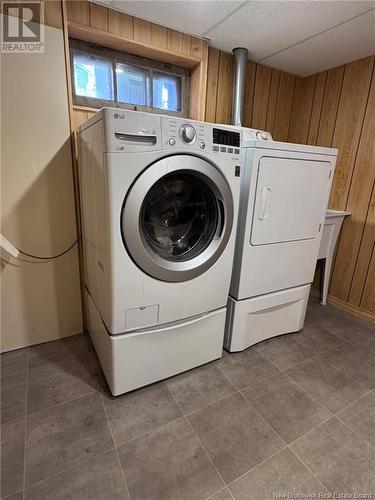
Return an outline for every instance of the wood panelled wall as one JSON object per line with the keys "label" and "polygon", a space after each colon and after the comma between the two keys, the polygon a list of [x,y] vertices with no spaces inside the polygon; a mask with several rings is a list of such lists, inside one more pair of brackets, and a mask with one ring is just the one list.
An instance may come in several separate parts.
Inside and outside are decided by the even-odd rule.
{"label": "wood panelled wall", "polygon": [[[345,220],[338,245],[334,264],[329,298],[333,302],[356,313],[375,320],[375,90],[374,57],[369,57],[305,78],[301,78],[248,61],[247,72],[244,119],[244,126],[268,130],[276,140],[339,148],[339,153],[329,204],[329,208],[350,210],[353,214]],[[233,85],[233,55],[210,48],[209,53],[206,110],[206,121],[225,123],[230,123]]]}
{"label": "wood panelled wall", "polygon": [[375,117],[375,90],[374,57],[369,57],[306,78],[297,80],[289,136],[289,141],[339,148],[339,153],[332,187],[329,208],[351,210],[351,216],[346,218],[341,234],[336,253],[330,290],[331,300],[358,313],[375,318]]}
{"label": "wood panelled wall", "polygon": [[[295,88],[298,78],[290,74],[248,61],[247,66],[245,101],[244,110],[244,126],[270,131],[276,140],[287,140],[291,123],[292,109]],[[231,116],[233,85],[233,71],[234,57],[230,54],[210,47],[209,51],[206,106],[206,121],[229,124]]]}

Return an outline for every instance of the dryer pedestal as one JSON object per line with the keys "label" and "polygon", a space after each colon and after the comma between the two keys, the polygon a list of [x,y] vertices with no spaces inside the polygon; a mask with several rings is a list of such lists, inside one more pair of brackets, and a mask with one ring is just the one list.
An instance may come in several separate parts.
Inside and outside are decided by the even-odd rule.
{"label": "dryer pedestal", "polygon": [[297,287],[243,300],[239,300],[229,297],[228,304],[228,311],[224,344],[226,350],[232,352],[241,351],[251,346],[266,339],[279,335],[298,331],[302,329],[304,322],[310,289],[310,285],[306,285]]}
{"label": "dryer pedestal", "polygon": [[222,357],[223,336],[226,312],[226,307],[175,323],[153,327],[146,330],[114,335],[109,335],[93,301],[89,294],[85,290],[85,299],[89,332],[112,394],[115,396],[164,379]]}

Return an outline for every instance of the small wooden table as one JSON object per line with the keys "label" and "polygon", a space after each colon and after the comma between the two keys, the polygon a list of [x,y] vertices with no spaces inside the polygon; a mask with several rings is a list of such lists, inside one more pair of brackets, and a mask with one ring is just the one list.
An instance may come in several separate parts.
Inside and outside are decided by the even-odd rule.
{"label": "small wooden table", "polygon": [[339,233],[343,223],[343,221],[346,216],[351,215],[351,212],[327,209],[324,227],[319,250],[318,259],[324,259],[323,269],[321,275],[320,292],[321,304],[326,305],[331,271],[332,261]]}

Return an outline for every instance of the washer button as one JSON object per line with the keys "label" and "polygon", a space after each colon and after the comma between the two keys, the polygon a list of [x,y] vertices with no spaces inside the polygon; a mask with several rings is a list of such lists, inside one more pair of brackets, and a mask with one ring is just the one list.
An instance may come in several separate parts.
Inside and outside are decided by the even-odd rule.
{"label": "washer button", "polygon": [[214,145],[212,149],[214,151],[219,151],[219,147]]}
{"label": "washer button", "polygon": [[177,143],[176,142],[174,138],[170,138],[169,140],[169,144],[172,146],[173,146]]}
{"label": "washer button", "polygon": [[234,152],[235,154],[239,154],[240,152],[240,150],[239,149],[235,149]]}
{"label": "washer button", "polygon": [[200,143],[200,147],[201,149],[205,149],[205,144],[202,140]]}
{"label": "washer button", "polygon": [[228,148],[228,153],[233,153],[233,148]]}
{"label": "washer button", "polygon": [[222,152],[226,152],[226,147],[220,147],[220,151]]}

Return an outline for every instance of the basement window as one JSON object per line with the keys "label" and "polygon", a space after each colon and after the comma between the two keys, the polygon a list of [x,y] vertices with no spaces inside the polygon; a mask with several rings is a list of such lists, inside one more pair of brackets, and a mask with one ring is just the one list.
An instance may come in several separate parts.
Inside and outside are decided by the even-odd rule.
{"label": "basement window", "polygon": [[71,39],[70,44],[73,94],[75,105],[99,108],[106,106],[157,112],[182,116],[188,116],[189,70],[184,68],[120,52],[95,45]]}

